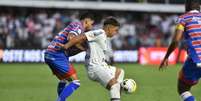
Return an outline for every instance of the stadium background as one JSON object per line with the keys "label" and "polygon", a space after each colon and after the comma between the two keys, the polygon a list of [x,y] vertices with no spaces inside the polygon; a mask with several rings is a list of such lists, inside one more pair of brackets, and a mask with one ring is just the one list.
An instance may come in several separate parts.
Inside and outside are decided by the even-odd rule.
{"label": "stadium background", "polygon": [[[176,92],[176,87],[177,73],[185,60],[187,56],[181,41],[181,43],[179,47],[171,56],[169,60],[171,64],[171,68],[166,71],[160,72],[157,69],[158,65],[151,65],[154,64],[159,64],[165,53],[166,49],[170,42],[172,34],[174,33],[176,18],[184,12],[184,0],[45,0],[41,1],[37,0],[1,0],[0,3],[0,79],[0,99],[8,101],[54,101],[56,97],[56,78],[52,76],[51,72],[43,62],[43,53],[49,42],[54,36],[59,31],[72,21],[77,21],[80,12],[87,11],[92,11],[97,13],[98,17],[95,28],[99,28],[102,21],[101,19],[108,16],[115,16],[120,21],[121,25],[119,35],[111,39],[111,45],[114,51],[114,57],[115,65],[125,69],[126,73],[126,77],[135,79],[139,85],[136,93],[131,95],[123,94],[122,101],[179,101],[179,98]],[[105,101],[109,99],[103,89],[93,82],[88,79],[85,72],[83,63],[85,54],[84,52],[70,58],[73,63],[74,63],[79,75],[83,86],[68,100],[71,101],[78,101],[82,100],[87,101]],[[201,86],[198,86],[193,89],[193,92],[200,101],[199,93],[201,92]]]}

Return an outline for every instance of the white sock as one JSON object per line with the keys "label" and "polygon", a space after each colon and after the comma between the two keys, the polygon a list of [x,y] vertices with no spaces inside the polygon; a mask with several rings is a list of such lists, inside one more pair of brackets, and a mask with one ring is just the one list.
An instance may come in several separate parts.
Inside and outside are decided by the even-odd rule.
{"label": "white sock", "polygon": [[115,84],[111,87],[110,92],[111,101],[120,101],[120,83],[117,83]]}
{"label": "white sock", "polygon": [[125,74],[123,69],[121,69],[121,72],[117,80],[119,83],[123,82],[124,77],[124,73]]}
{"label": "white sock", "polygon": [[185,92],[180,95],[182,100],[183,101],[184,101],[189,97],[193,95],[188,91]]}

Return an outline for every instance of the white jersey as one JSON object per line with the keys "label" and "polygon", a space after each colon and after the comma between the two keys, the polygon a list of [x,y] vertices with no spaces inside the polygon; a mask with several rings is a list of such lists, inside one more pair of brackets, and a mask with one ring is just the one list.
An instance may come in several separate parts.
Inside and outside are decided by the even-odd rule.
{"label": "white jersey", "polygon": [[[116,67],[111,66],[107,65],[106,60],[106,56],[109,50],[111,50],[108,48],[110,48],[107,41],[108,41],[107,38],[105,31],[101,29],[97,29],[99,30],[90,31],[85,33],[85,34],[87,38],[89,47],[86,53],[86,59],[85,63],[88,75],[88,77],[92,80],[99,82],[102,86],[106,87],[108,85],[109,81],[115,77]],[[119,82],[121,82],[123,81],[123,77],[122,79],[118,79]]]}
{"label": "white jersey", "polygon": [[85,61],[87,66],[87,67],[91,67],[102,66],[107,65],[105,61],[106,57],[105,54],[108,49],[107,38],[105,31],[102,29],[97,29],[99,30],[95,30],[87,32],[85,34],[87,38],[89,47],[86,53]]}

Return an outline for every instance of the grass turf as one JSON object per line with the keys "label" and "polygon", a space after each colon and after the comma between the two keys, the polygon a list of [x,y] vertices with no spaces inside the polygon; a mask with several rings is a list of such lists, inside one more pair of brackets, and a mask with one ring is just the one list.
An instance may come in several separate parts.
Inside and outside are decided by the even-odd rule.
{"label": "grass turf", "polygon": [[[53,76],[50,70],[47,65],[43,64],[0,64],[0,101],[55,101],[56,97],[56,92],[57,80],[55,76]],[[125,71],[125,78],[133,78],[137,83],[138,88],[136,92],[132,94],[122,94],[122,101],[181,101],[176,91],[177,77],[177,73],[182,65],[177,65],[169,66],[170,68],[164,71],[160,72],[158,71],[157,66],[144,66],[136,64],[116,64],[117,67],[122,67]],[[81,81],[81,86],[67,101],[109,101],[109,95],[107,91],[97,83],[89,80],[87,77],[85,69],[83,64],[75,64],[76,70],[77,68],[78,75]],[[201,89],[201,85],[199,84],[192,89],[193,94],[197,97],[197,101],[201,101],[201,95],[200,97]]]}

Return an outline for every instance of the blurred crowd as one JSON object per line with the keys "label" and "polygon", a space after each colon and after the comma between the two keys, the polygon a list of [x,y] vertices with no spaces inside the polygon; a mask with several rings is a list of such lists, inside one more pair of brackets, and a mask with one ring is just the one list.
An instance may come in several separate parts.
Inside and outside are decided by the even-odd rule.
{"label": "blurred crowd", "polygon": [[185,0],[63,0],[66,1],[96,1],[109,2],[127,2],[140,3],[160,3],[165,4],[163,3],[177,4],[184,4]]}
{"label": "blurred crowd", "polygon": [[[80,10],[53,10],[49,9],[45,10],[37,9],[35,12],[27,10],[19,10],[24,13],[19,13],[19,11],[12,10],[8,11],[0,11],[0,48],[19,49],[42,49],[46,48],[50,40],[60,31],[67,26],[70,22],[74,21],[78,21],[79,14]],[[107,16],[115,16],[120,21],[121,25],[119,32],[119,35],[111,39],[111,43],[114,50],[130,50],[137,49],[140,47],[163,47],[168,46],[172,35],[174,32],[175,25],[175,21],[177,17],[177,14],[152,13],[140,12],[133,12],[101,11],[97,11],[103,18]],[[100,26],[102,21],[100,21],[94,26]]]}
{"label": "blurred crowd", "polygon": [[[176,23],[175,20],[177,19],[177,15],[173,14],[151,14],[141,13],[141,15],[131,15],[123,16],[119,17],[119,20],[122,25],[119,31],[119,36],[114,37],[113,41],[112,39],[113,47],[115,49],[124,49],[128,50],[133,49],[137,49],[141,47],[167,47],[169,44],[171,40],[172,34],[174,34],[175,24]],[[132,19],[138,16],[141,18],[134,19]]]}

